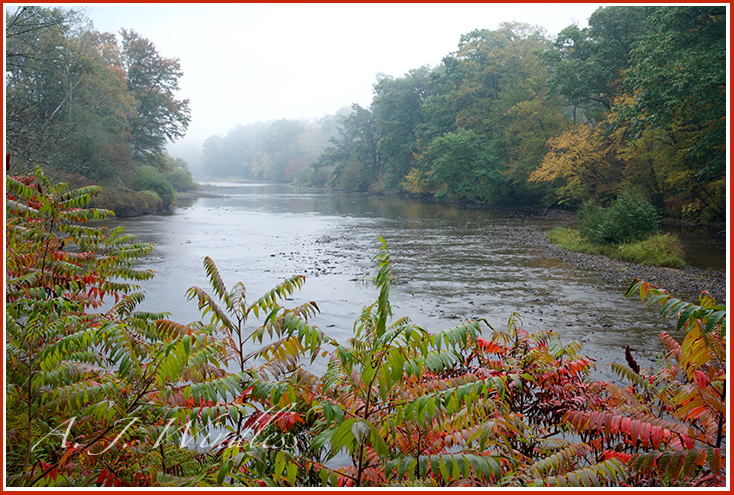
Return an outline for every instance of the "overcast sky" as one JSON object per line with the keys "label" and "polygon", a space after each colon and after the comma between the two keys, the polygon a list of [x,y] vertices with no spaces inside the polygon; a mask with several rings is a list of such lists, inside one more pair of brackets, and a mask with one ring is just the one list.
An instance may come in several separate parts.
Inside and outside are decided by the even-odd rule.
{"label": "overcast sky", "polygon": [[496,29],[501,22],[516,21],[541,26],[552,36],[574,22],[585,28],[589,16],[601,4],[455,4],[233,4],[87,5],[87,14],[98,31],[119,33],[121,28],[132,29],[153,42],[162,56],[178,58],[185,73],[180,82],[179,97],[191,99],[192,119],[185,141],[186,147],[197,146],[212,134],[224,134],[235,125],[267,120],[313,118],[335,113],[339,108],[356,103],[366,107],[372,100],[372,85],[379,72],[397,77],[423,65],[437,66],[443,57],[456,50],[461,35],[476,29]]}

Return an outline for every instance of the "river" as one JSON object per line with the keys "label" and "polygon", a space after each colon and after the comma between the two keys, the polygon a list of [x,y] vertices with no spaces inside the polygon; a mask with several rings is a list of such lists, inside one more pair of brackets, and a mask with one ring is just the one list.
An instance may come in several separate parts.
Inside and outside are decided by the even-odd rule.
{"label": "river", "polygon": [[570,270],[561,261],[545,257],[535,249],[515,241],[511,230],[519,226],[551,229],[551,222],[523,211],[497,211],[436,204],[393,196],[327,191],[300,190],[283,184],[227,183],[213,189],[209,196],[181,202],[173,214],[114,220],[139,241],[155,243],[156,249],[141,265],[156,271],[156,278],[141,284],[147,295],[139,310],[170,312],[173,320],[184,324],[200,319],[196,302],[186,300],[185,291],[192,286],[209,287],[201,261],[205,255],[214,259],[227,286],[243,281],[251,302],[289,276],[305,274],[307,283],[286,303],[294,306],[313,299],[322,311],[311,322],[342,342],[351,335],[354,322],[364,306],[376,300],[377,292],[371,281],[375,268],[372,258],[378,251],[380,235],[388,242],[396,280],[390,292],[394,317],[408,316],[415,323],[431,331],[443,330],[472,318],[484,317],[497,329],[505,328],[512,312],[519,312],[524,326],[530,332],[551,328],[559,332],[564,341],[579,340],[584,344],[584,352],[598,362],[597,378],[615,379],[608,362],[624,362],[624,347],[630,345],[639,364],[652,367],[661,349],[657,339],[661,330],[672,331],[670,324],[635,300],[625,300],[621,287],[611,287],[592,271]]}

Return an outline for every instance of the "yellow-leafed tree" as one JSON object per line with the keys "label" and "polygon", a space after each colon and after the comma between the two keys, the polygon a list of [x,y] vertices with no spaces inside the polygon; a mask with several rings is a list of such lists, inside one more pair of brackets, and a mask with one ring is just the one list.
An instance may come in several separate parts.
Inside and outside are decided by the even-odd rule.
{"label": "yellow-leafed tree", "polygon": [[592,130],[587,124],[580,124],[571,128],[559,136],[548,140],[549,151],[542,160],[539,168],[530,174],[530,182],[554,182],[555,193],[559,204],[579,204],[589,198],[603,200],[614,192],[619,181],[624,165],[617,156],[616,139],[609,139],[600,126]]}

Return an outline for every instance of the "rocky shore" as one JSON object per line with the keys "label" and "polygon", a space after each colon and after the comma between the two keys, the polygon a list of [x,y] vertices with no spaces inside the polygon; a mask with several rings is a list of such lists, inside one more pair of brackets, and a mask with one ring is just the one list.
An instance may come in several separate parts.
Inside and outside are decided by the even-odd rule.
{"label": "rocky shore", "polygon": [[593,270],[599,273],[605,281],[614,284],[626,285],[636,277],[668,290],[672,296],[689,302],[698,303],[701,292],[706,291],[720,303],[727,303],[727,278],[725,270],[700,269],[688,266],[682,269],[646,266],[628,262],[619,261],[603,256],[568,251],[556,247],[547,240],[544,232],[534,228],[524,227],[517,227],[513,237],[523,244],[532,246],[542,252],[545,257],[563,260],[571,269],[584,270]]}

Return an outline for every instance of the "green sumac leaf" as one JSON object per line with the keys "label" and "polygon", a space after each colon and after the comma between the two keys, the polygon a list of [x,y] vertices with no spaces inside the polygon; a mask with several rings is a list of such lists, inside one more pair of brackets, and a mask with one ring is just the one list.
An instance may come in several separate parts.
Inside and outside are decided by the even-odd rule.
{"label": "green sumac leaf", "polygon": [[353,446],[354,436],[351,429],[352,425],[356,420],[355,418],[348,418],[337,427],[333,432],[330,439],[330,442],[332,453],[336,454],[341,450],[346,448],[349,452],[353,451]]}
{"label": "green sumac leaf", "polygon": [[219,471],[217,477],[217,485],[223,485],[225,477],[231,472],[232,466],[232,460],[227,460],[222,466]]}
{"label": "green sumac leaf", "polygon": [[726,311],[717,311],[709,315],[706,325],[705,329],[704,334],[710,333],[716,326],[720,322],[722,322],[722,327],[725,323]]}
{"label": "green sumac leaf", "polygon": [[360,420],[356,420],[358,421],[353,422],[351,426],[351,431],[356,441],[361,444],[364,440],[370,428],[368,424]]}
{"label": "green sumac leaf", "polygon": [[424,456],[419,456],[418,460],[419,474],[421,478],[422,478],[426,477],[428,470],[430,460],[429,456],[422,455]]}
{"label": "green sumac leaf", "polygon": [[676,331],[680,331],[683,326],[687,323],[690,316],[699,308],[695,305],[691,305],[683,310],[680,315],[676,327]]}

